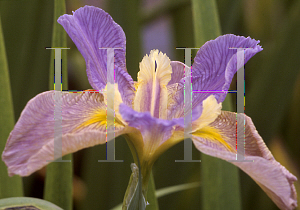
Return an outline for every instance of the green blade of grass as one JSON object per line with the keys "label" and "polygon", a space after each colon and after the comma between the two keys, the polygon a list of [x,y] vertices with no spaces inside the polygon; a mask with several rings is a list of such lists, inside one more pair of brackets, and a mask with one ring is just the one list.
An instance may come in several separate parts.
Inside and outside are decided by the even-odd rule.
{"label": "green blade of grass", "polygon": [[[222,160],[202,154],[201,171],[203,187],[202,194],[202,202],[204,210],[217,209],[241,209],[240,189],[239,182],[238,168]],[[217,38],[221,33],[216,3],[215,0],[192,0],[192,6],[194,22],[195,47],[201,47],[206,41]],[[227,95],[226,99],[223,104],[224,109],[232,111],[232,106],[230,103],[230,95]]]}
{"label": "green blade of grass", "polygon": [[[49,201],[59,206],[65,210],[72,210],[72,182],[73,184],[72,175],[73,173],[72,162],[53,162],[47,166],[47,171],[45,187],[44,192],[44,199]],[[64,0],[54,0],[54,20],[53,24],[52,47],[66,47],[66,34],[62,26],[57,23],[58,17],[66,13],[65,2]],[[67,77],[67,55],[66,50],[62,50],[62,89],[65,90],[68,88]],[[51,54],[50,68],[49,85],[49,89],[54,89],[54,54],[54,50]],[[63,160],[72,160],[72,153],[63,157]]]}
{"label": "green blade of grass", "polygon": [[[0,144],[0,155],[4,149],[6,142],[10,132],[14,126],[14,115],[10,83],[9,73],[7,61],[5,48],[4,37],[2,32],[1,17],[0,18],[0,96],[1,94],[0,101]],[[23,196],[23,192],[22,181],[21,177],[17,176],[11,177],[8,176],[7,168],[3,161],[0,161],[0,198],[14,197],[19,196]]]}
{"label": "green blade of grass", "polygon": [[11,198],[1,199],[0,202],[0,208],[1,210],[6,209],[30,209],[49,210],[62,210],[62,209],[55,205],[47,201],[41,199],[26,197],[14,197],[16,198]]}

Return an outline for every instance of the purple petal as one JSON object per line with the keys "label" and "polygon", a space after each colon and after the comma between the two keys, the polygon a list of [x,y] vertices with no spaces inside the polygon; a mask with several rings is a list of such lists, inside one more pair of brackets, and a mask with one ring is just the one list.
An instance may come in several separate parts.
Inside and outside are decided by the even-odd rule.
{"label": "purple petal", "polygon": [[114,22],[110,15],[101,9],[91,6],[86,6],[73,12],[73,15],[69,15],[65,14],[58,19],[58,23],[62,25],[85,59],[87,75],[90,83],[93,88],[97,90],[101,90],[105,88],[107,81],[107,50],[98,48],[123,48],[121,49],[115,49],[115,59],[116,83],[122,83],[122,90],[120,87],[120,91],[123,98],[128,97],[124,102],[132,100],[133,95],[133,80],[126,70],[125,58],[126,46],[126,40],[125,35],[122,29],[118,24]]}
{"label": "purple petal", "polygon": [[[247,116],[245,116],[245,159],[248,160],[254,160],[254,162],[231,162],[240,168],[252,178],[261,187],[280,209],[293,209],[297,206],[296,193],[293,183],[297,178],[288,171],[288,170],[275,160],[273,156],[256,130],[251,119]],[[243,114],[238,114],[230,112],[222,112],[222,114],[212,123],[209,126],[216,129],[217,133],[221,135],[224,141],[233,149],[235,149],[236,141],[236,117],[242,118]],[[206,138],[201,138],[201,134],[195,134],[192,138],[197,149],[206,154],[226,160],[236,160],[236,152],[229,151],[221,142],[214,140],[206,135]],[[244,128],[244,127],[241,123],[241,128]]]}
{"label": "purple petal", "polygon": [[[246,38],[242,36],[236,36],[232,34],[229,34],[218,37],[217,39],[206,42],[200,49],[197,53],[192,66],[192,78],[193,90],[210,91],[223,90],[227,91],[230,85],[231,81],[233,77],[236,72],[237,50],[228,48],[250,48],[245,50],[245,63],[253,56],[258,52],[262,50],[261,46],[258,45],[259,41],[254,40],[249,37]],[[214,94],[218,102],[222,102],[225,98],[227,93],[193,93],[193,102],[198,104],[210,95]]]}
{"label": "purple petal", "polygon": [[179,83],[182,78],[184,78],[185,74],[185,68],[188,67],[184,64],[178,61],[171,61],[171,65],[172,69],[171,79],[168,84],[169,85],[176,84],[174,83]]}
{"label": "purple petal", "polygon": [[[185,107],[184,98],[185,94],[184,83],[184,79],[186,78],[182,78],[178,83],[169,84],[167,85],[168,95],[168,111],[167,118],[168,120],[172,120],[174,118],[181,118],[185,116]],[[199,104],[192,102],[192,119],[193,121],[199,118],[202,112],[202,103]],[[187,108],[186,112],[189,111]]]}
{"label": "purple petal", "polygon": [[123,101],[126,105],[131,106],[134,99],[135,93],[134,83],[131,76],[125,71],[121,70],[116,70],[116,81],[118,84],[118,89],[121,95]]}
{"label": "purple petal", "polygon": [[[144,143],[146,146],[149,141],[155,141],[155,144],[159,145],[169,138],[170,138],[171,134],[172,128],[174,125],[179,124],[178,119],[170,120],[165,120],[157,118],[152,117],[150,113],[151,112],[138,112],[129,107],[124,104],[121,104],[119,110],[120,114],[121,114],[123,119],[127,122],[129,126],[137,128],[141,133],[143,137]],[[149,137],[154,137],[152,136],[156,136],[155,138],[151,138]],[[183,125],[183,122],[179,123]]]}
{"label": "purple petal", "polygon": [[[141,147],[141,143],[133,138],[135,147],[143,151],[138,151],[141,161],[145,159],[149,160],[151,164],[164,152],[175,144],[181,141],[185,137],[180,133],[183,133],[185,125],[184,124],[184,118],[178,118],[170,120],[166,120],[157,118],[151,116],[150,112],[138,112],[132,109],[124,104],[121,104],[119,109],[120,115],[121,113],[123,119],[127,122],[129,126],[133,127],[139,130],[142,136],[143,145]],[[202,109],[194,111],[200,112],[200,114],[196,113],[193,115],[201,115]],[[129,132],[129,137],[131,134]]]}
{"label": "purple petal", "polygon": [[[19,119],[9,137],[4,151],[2,155],[2,159],[8,167],[9,175],[18,174],[22,176],[27,176],[46,165],[54,158],[54,131],[55,127],[54,114],[54,99],[55,91],[49,91],[39,94],[28,102]],[[106,121],[101,120],[106,118],[106,106],[103,101],[103,95],[99,93],[94,93],[86,92],[84,93],[62,93],[62,155],[74,152],[84,148],[93,146],[98,144],[102,144],[106,142]],[[121,125],[115,127],[115,136],[122,135],[125,131]]]}

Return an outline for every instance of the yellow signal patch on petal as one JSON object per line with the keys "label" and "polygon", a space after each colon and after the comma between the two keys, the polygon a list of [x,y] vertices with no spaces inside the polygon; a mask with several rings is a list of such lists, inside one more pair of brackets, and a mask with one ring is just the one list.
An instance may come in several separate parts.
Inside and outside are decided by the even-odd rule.
{"label": "yellow signal patch on petal", "polygon": [[224,138],[218,129],[215,128],[210,126],[207,126],[203,128],[192,133],[192,135],[205,139],[209,141],[216,141],[220,143],[228,150],[232,152],[235,152],[234,148],[231,147],[224,139]]}
{"label": "yellow signal patch on petal", "polygon": [[96,127],[107,126],[116,126],[116,127],[120,126],[124,127],[124,125],[122,122],[122,121],[117,118],[116,117],[114,121],[108,120],[107,122],[107,116],[113,116],[113,113],[111,109],[108,109],[107,111],[104,109],[98,109],[100,110],[95,110],[89,117],[85,122],[80,125],[81,127],[85,127],[89,125],[96,124]]}
{"label": "yellow signal patch on petal", "polygon": [[[123,121],[121,114],[119,112],[119,106],[122,102],[123,103],[120,92],[118,90],[118,83],[114,84],[108,83],[105,88],[105,92],[102,93],[104,98],[104,104],[91,112],[85,119],[83,123],[75,129],[77,129],[81,128],[94,124],[98,129],[102,126],[108,126],[123,127],[127,124]],[[106,105],[109,104],[109,106]]]}
{"label": "yellow signal patch on petal", "polygon": [[207,140],[216,141],[223,145],[226,149],[232,152],[236,151],[227,143],[219,130],[209,125],[210,123],[214,122],[221,113],[222,103],[218,103],[214,96],[210,94],[210,96],[206,98],[203,102],[203,110],[201,115],[197,120],[192,123],[192,132],[191,134],[202,138]]}
{"label": "yellow signal patch on petal", "polygon": [[221,114],[222,104],[223,103],[218,103],[214,96],[212,95],[208,96],[203,102],[203,110],[201,115],[197,120],[192,123],[192,131],[195,131],[200,129],[206,126],[215,121],[216,118]]}
{"label": "yellow signal patch on petal", "polygon": [[163,119],[167,119],[167,112],[168,94],[166,86],[171,79],[172,69],[170,63],[170,59],[166,55],[161,52],[157,50],[152,50],[149,55],[144,56],[143,60],[140,63],[140,70],[138,74],[138,82],[136,85],[137,90],[134,101],[134,110],[141,112],[145,112],[149,111],[152,116]]}

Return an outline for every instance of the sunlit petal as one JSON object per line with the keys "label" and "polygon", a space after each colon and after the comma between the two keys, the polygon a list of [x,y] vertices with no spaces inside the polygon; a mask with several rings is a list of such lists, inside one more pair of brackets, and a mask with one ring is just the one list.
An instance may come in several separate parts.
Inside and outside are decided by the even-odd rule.
{"label": "sunlit petal", "polygon": [[[44,166],[54,159],[54,131],[55,127],[54,112],[54,97],[55,91],[49,91],[40,94],[29,101],[10,135],[3,153],[2,158],[8,167],[10,175],[18,174],[22,176],[27,176]],[[62,93],[62,155],[74,152],[84,148],[93,146],[98,144],[102,144],[106,142],[106,120],[107,116],[110,112],[107,113],[103,95],[99,93],[92,93],[87,92],[83,93]],[[108,122],[108,126],[115,126],[115,137],[126,132],[124,126],[120,120],[115,119],[115,122]]]}
{"label": "sunlit petal", "polygon": [[[245,160],[254,160],[254,162],[231,162],[240,168],[250,176],[269,196],[277,205],[280,209],[293,209],[297,206],[295,186],[292,183],[298,179],[294,176],[275,160],[271,153],[256,130],[250,117],[245,116]],[[226,160],[236,160],[236,117],[242,119],[243,115],[229,112],[223,112],[214,122],[194,133],[192,139],[197,149],[206,154]],[[239,130],[244,128],[243,123],[237,126]]]}

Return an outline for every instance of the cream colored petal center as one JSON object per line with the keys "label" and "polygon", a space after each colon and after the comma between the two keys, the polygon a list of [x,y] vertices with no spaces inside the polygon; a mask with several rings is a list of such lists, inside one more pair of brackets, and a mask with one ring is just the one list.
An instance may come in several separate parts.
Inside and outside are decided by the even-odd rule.
{"label": "cream colored petal center", "polygon": [[217,117],[221,114],[222,104],[223,103],[218,103],[214,96],[212,95],[208,96],[203,102],[203,108],[201,116],[195,121],[192,124],[192,132],[199,130],[205,127],[211,123],[214,122]]}
{"label": "cream colored petal center", "polygon": [[152,116],[163,119],[167,119],[167,112],[168,94],[166,86],[171,79],[172,69],[170,63],[170,59],[166,55],[161,52],[157,50],[152,50],[149,55],[144,56],[144,57],[140,64],[140,70],[138,74],[138,81],[135,85],[137,89],[136,95],[134,101],[134,110],[141,112],[150,112]]}

